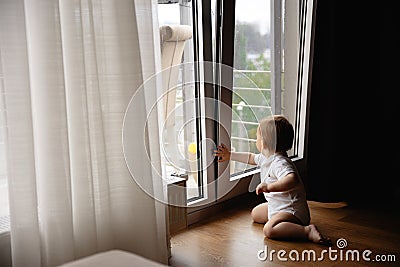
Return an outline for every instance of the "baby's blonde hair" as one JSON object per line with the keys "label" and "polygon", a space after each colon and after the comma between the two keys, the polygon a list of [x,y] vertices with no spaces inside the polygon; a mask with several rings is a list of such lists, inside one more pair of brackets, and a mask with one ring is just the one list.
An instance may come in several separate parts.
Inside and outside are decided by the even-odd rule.
{"label": "baby's blonde hair", "polygon": [[294,129],[292,125],[285,116],[281,115],[272,115],[274,116],[269,116],[261,120],[259,124],[259,127],[263,144],[263,147],[273,152],[279,152],[284,153],[291,149],[293,144],[294,136]]}

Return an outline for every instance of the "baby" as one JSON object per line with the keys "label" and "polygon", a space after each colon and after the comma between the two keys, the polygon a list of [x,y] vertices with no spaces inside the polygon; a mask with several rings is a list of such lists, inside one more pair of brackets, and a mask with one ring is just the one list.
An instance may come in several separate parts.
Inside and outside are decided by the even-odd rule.
{"label": "baby", "polygon": [[287,151],[291,149],[294,138],[294,131],[293,127],[286,117],[279,115],[275,115],[262,119],[258,124],[256,146],[260,153],[256,154],[247,152],[232,152],[223,144],[217,147],[214,155],[218,157],[218,162],[233,160],[259,166],[261,183],[256,188],[256,195],[263,193],[267,201],[254,207],[251,213],[254,222],[265,224],[263,230],[265,237],[273,239],[289,239],[289,238],[310,240],[312,242],[324,245],[331,246],[332,243],[330,239],[322,235],[315,225],[310,223],[310,214],[304,186],[297,170],[294,164],[287,154]]}

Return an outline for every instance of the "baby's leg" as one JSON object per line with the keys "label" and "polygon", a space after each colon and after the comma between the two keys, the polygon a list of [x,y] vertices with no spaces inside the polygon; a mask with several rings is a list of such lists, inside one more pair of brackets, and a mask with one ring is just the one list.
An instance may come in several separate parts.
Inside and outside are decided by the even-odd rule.
{"label": "baby's leg", "polygon": [[266,223],[268,220],[268,203],[262,203],[253,208],[251,215],[254,222],[259,223]]}
{"label": "baby's leg", "polygon": [[302,225],[299,219],[290,213],[286,212],[279,212],[272,217],[265,225],[263,231],[265,236],[272,239],[286,239],[293,238],[298,239],[309,240],[316,243],[327,245],[331,245],[330,239],[323,236],[316,227],[315,225],[311,224],[306,226]]}

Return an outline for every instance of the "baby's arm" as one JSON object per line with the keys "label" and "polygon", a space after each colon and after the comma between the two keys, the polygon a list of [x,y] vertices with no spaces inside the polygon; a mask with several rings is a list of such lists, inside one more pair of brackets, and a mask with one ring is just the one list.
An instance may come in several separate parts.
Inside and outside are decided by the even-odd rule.
{"label": "baby's arm", "polygon": [[272,192],[281,192],[288,191],[297,186],[299,182],[299,178],[296,174],[296,173],[293,172],[288,174],[282,178],[278,181],[272,183],[266,184],[268,183],[263,182],[258,185],[256,189],[256,193],[257,195],[262,192],[267,192],[265,193]]}
{"label": "baby's arm", "polygon": [[222,144],[216,148],[218,149],[214,151],[214,156],[219,157],[218,162],[223,162],[229,160],[237,161],[254,165],[256,165],[255,161],[254,160],[255,155],[254,153],[246,152],[233,152],[228,149],[225,144]]}

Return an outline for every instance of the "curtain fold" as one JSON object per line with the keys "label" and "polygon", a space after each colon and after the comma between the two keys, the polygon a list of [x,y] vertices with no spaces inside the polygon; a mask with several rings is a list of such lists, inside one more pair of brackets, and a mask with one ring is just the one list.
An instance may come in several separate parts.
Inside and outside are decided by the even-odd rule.
{"label": "curtain fold", "polygon": [[[156,12],[156,1],[106,0],[78,0],[64,1],[42,0],[5,0],[0,3],[0,56],[3,73],[3,83],[7,125],[6,141],[7,149],[7,164],[10,198],[12,256],[13,266],[54,266],[101,251],[117,248],[129,251],[166,264],[168,255],[165,205],[157,201],[134,181],[126,164],[124,150],[140,157],[131,161],[131,167],[140,169],[141,179],[155,192],[163,192],[163,185],[160,178],[161,168],[158,138],[158,115],[154,112],[152,123],[147,126],[145,139],[151,147],[150,162],[141,162],[142,151],[129,151],[137,148],[122,143],[124,116],[131,98],[146,79],[160,70],[158,30]],[[137,120],[145,120],[160,90],[156,87],[142,93],[143,113],[139,114]]]}

